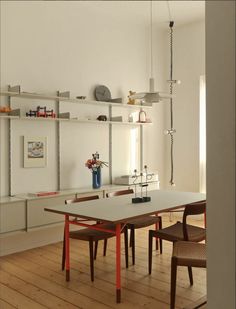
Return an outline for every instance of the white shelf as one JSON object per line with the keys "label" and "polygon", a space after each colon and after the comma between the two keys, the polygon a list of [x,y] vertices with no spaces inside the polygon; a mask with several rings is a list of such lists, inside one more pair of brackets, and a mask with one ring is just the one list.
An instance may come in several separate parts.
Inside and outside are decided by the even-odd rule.
{"label": "white shelf", "polygon": [[3,115],[0,115],[0,119],[19,119],[19,116]]}
{"label": "white shelf", "polygon": [[73,122],[85,123],[98,124],[104,125],[108,124],[119,125],[129,125],[133,126],[148,125],[149,123],[149,125],[153,124],[148,122],[146,123],[130,122],[126,122],[110,121],[101,121],[95,120],[79,119],[68,119],[68,121]]}
{"label": "white shelf", "polygon": [[133,108],[138,109],[142,107],[143,108],[152,108],[152,106],[140,105],[135,105],[119,103],[107,102],[91,100],[87,100],[72,98],[63,97],[59,96],[52,96],[41,94],[34,93],[22,92],[19,93],[17,92],[1,91],[0,94],[2,96],[7,96],[23,98],[39,99],[44,100],[56,100],[65,102],[76,103],[87,105],[95,105],[102,106],[100,105],[107,106],[117,107],[126,108]]}
{"label": "white shelf", "polygon": [[60,118],[44,117],[30,117],[24,116],[26,117],[18,117],[19,120],[35,121],[51,121],[51,122],[59,121],[63,122],[61,121],[67,121],[70,119]]}
{"label": "white shelf", "polygon": [[85,119],[74,119],[58,118],[54,118],[46,117],[48,118],[40,117],[19,117],[21,116],[0,115],[0,119],[9,119],[18,120],[37,121],[53,121],[66,122],[85,123],[95,124],[106,125],[110,124],[117,125],[124,125],[135,126],[146,125],[150,125],[153,123],[147,122],[148,123],[129,122],[108,121],[89,120]]}

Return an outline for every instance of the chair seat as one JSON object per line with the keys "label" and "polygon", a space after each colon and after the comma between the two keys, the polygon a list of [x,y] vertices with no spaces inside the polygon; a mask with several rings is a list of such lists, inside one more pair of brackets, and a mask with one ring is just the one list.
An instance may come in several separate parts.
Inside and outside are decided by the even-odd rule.
{"label": "chair seat", "polygon": [[[86,229],[75,230],[77,231],[72,231],[69,233],[69,237],[73,239],[76,239],[88,241],[90,240],[95,241],[101,240],[113,237],[114,235],[114,234],[107,232],[85,228]],[[116,227],[116,225],[114,224],[101,224],[99,227],[115,231]]]}
{"label": "chair seat", "polygon": [[172,257],[176,259],[177,259],[177,264],[181,266],[202,267],[206,268],[206,245],[202,243],[199,243],[187,241],[178,241],[173,244],[173,252]]}
{"label": "chair seat", "polygon": [[[177,222],[177,223],[168,227],[156,231],[152,231],[154,235],[161,238],[165,240],[172,241],[184,240],[183,229],[183,225],[181,222]],[[189,239],[189,241],[198,242],[203,241],[206,237],[206,233],[205,229],[200,227],[194,226],[188,224],[187,226],[187,230]]]}
{"label": "chair seat", "polygon": [[134,228],[136,229],[140,228],[147,227],[161,221],[161,217],[155,216],[147,216],[145,217],[134,219],[128,222],[127,225],[128,228]]}

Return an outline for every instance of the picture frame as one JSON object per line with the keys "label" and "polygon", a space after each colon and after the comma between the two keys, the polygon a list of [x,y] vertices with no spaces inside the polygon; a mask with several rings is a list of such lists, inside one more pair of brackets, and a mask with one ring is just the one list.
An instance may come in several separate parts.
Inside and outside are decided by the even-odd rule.
{"label": "picture frame", "polygon": [[24,168],[45,167],[47,166],[47,137],[28,136],[24,136]]}

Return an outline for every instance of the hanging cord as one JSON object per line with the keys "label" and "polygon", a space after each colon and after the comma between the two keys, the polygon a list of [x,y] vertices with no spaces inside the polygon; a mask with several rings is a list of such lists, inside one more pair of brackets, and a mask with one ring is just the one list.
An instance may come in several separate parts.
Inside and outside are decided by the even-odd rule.
{"label": "hanging cord", "polygon": [[[171,175],[170,184],[173,186],[175,186],[174,179],[174,164],[173,160],[174,146],[174,138],[173,133],[174,135],[175,131],[173,127],[173,98],[170,98],[170,116],[171,128],[169,132],[169,133],[171,140]],[[173,79],[173,30],[174,22],[172,21],[171,20],[169,24],[170,30],[170,81],[174,80]],[[170,93],[172,96],[173,92],[173,84],[171,81],[170,86]],[[169,5],[168,3],[168,7],[169,9]]]}
{"label": "hanging cord", "polygon": [[150,58],[151,56],[150,62],[151,66],[150,70],[151,74],[151,79],[153,76],[153,15],[152,0],[150,2]]}
{"label": "hanging cord", "polygon": [[169,1],[167,1],[168,12],[169,16],[169,20],[172,21],[173,20],[171,14],[170,8]]}
{"label": "hanging cord", "polygon": [[[173,79],[173,27],[174,23],[172,20],[169,25],[170,29],[170,81],[174,80]],[[170,107],[171,125],[171,131],[173,128],[173,100],[174,99],[170,98]],[[170,86],[170,93],[172,96],[173,92],[173,85],[171,81]]]}

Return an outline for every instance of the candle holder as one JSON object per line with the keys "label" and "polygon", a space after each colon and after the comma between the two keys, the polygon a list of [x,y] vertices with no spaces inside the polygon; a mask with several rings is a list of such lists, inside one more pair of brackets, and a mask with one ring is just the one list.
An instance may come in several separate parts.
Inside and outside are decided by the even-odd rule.
{"label": "candle holder", "polygon": [[[147,170],[147,166],[145,164],[144,168],[145,174],[145,181],[143,182],[144,173],[142,172],[139,173],[141,174],[138,174],[136,168],[134,171],[134,175],[131,177],[135,179],[134,180],[133,183],[135,187],[135,196],[136,197],[132,198],[132,203],[140,203],[149,202],[151,201],[151,197],[147,196],[148,180],[154,175],[152,174],[148,174]],[[137,186],[140,186],[141,188],[140,196],[137,196]],[[145,188],[145,194],[143,197],[143,190]],[[140,178],[140,183],[137,183],[138,178]]]}

